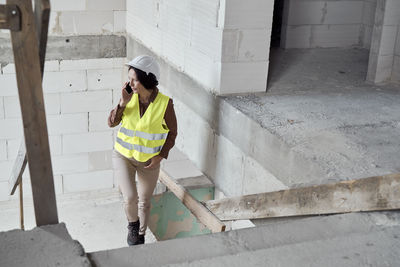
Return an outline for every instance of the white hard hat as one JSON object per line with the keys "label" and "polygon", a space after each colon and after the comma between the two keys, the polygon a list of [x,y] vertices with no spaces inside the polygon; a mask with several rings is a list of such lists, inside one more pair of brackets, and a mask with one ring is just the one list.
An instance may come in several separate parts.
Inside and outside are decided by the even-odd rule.
{"label": "white hard hat", "polygon": [[140,55],[135,58],[126,64],[126,65],[134,67],[143,71],[147,74],[149,73],[153,73],[158,81],[160,77],[160,68],[157,62],[153,57],[146,55]]}

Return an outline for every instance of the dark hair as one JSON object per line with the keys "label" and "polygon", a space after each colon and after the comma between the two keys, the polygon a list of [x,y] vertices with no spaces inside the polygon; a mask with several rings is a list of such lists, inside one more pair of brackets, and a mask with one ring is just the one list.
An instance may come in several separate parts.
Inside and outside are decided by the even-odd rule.
{"label": "dark hair", "polygon": [[156,87],[159,84],[156,77],[153,73],[151,73],[145,74],[147,73],[143,71],[134,67],[130,66],[128,70],[132,69],[135,71],[137,78],[142,85],[147,89],[152,89]]}

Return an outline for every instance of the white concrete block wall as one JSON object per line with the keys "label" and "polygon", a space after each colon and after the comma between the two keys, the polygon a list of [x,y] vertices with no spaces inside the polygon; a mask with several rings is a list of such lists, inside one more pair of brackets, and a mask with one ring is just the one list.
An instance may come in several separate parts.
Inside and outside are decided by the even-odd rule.
{"label": "white concrete block wall", "polygon": [[286,0],[284,4],[284,11],[281,41],[283,48],[304,48],[327,47],[344,47],[359,46],[369,48],[370,44],[376,4],[376,0]]}
{"label": "white concrete block wall", "polygon": [[375,22],[373,30],[369,60],[367,79],[368,80],[375,83],[400,82],[399,65],[399,49],[400,13],[400,1],[394,0],[377,0],[377,6],[375,16]]}
{"label": "white concrete block wall", "polygon": [[75,0],[71,1],[55,0],[51,0],[51,8],[49,31],[49,35],[68,35],[91,34],[121,34],[125,33],[126,4],[126,0],[117,0],[113,1],[103,0]]}
{"label": "white concrete block wall", "polygon": [[[163,58],[177,69],[185,73],[204,87],[207,91],[217,94],[222,94],[265,91],[267,72],[259,76],[259,72],[250,74],[247,78],[256,82],[244,86],[240,81],[243,76],[232,76],[230,70],[247,71],[241,68],[249,66],[253,69],[263,64],[262,70],[267,71],[269,52],[269,46],[272,22],[273,0],[254,0],[246,2],[236,0],[226,1],[211,0],[189,1],[159,1],[136,0],[127,2],[127,34],[144,45]],[[229,84],[222,83],[229,80]]]}
{"label": "white concrete block wall", "polygon": [[[113,146],[115,130],[108,127],[107,120],[110,111],[119,100],[122,84],[127,78],[127,70],[124,65],[126,58],[108,58],[106,59],[92,59],[48,61],[45,66],[44,83],[44,93],[50,149],[52,158],[53,171],[56,181],[56,193],[63,193],[113,187],[113,174],[111,160],[111,151]],[[14,64],[2,64],[0,77],[0,200],[5,200],[10,198],[7,194],[9,176],[19,148],[23,132],[20,107],[16,83]],[[25,194],[30,194],[29,171],[27,168],[24,175],[25,182],[24,186]]]}

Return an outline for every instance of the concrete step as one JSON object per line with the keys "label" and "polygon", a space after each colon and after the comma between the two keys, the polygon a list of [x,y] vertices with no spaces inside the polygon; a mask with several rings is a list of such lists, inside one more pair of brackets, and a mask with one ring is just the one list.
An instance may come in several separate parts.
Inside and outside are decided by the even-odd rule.
{"label": "concrete step", "polygon": [[[398,213],[392,212],[389,213],[357,213],[308,218],[261,226],[253,228],[243,229],[222,233],[206,235],[188,238],[171,240],[156,243],[143,246],[90,253],[89,256],[96,266],[128,266],[133,263],[138,266],[156,266],[200,261],[204,259],[238,254],[250,251],[255,251],[288,246],[296,246],[296,244],[313,243],[317,245],[328,240],[342,239],[351,244],[352,239],[347,237],[358,235],[363,236],[375,233],[379,236],[382,229],[395,226],[400,237],[400,217]],[[386,240],[395,240],[394,237],[387,236]]]}
{"label": "concrete step", "polygon": [[199,260],[182,262],[175,264],[167,264],[174,267],[183,266],[254,266],[313,266],[318,267],[323,266],[328,267],[345,266],[349,267],[364,266],[398,266],[400,259],[400,255],[398,252],[400,248],[399,236],[400,232],[400,227],[398,226],[367,233],[352,234],[329,239],[304,242],[250,251],[246,251],[233,255],[227,255]]}

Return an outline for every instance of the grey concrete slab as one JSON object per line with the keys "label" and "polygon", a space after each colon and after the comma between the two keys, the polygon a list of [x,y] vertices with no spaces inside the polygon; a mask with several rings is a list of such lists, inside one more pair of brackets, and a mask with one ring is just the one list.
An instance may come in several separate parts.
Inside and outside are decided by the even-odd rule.
{"label": "grey concrete slab", "polygon": [[[91,260],[98,266],[128,266],[133,264],[137,266],[162,266],[170,264],[185,264],[211,258],[222,257],[229,262],[233,262],[231,258],[239,260],[235,255],[254,253],[255,258],[259,257],[260,261],[254,260],[250,266],[256,266],[266,258],[256,251],[270,251],[271,258],[276,264],[292,247],[293,260],[317,259],[329,254],[329,250],[337,250],[330,259],[331,261],[337,258],[339,263],[342,259],[341,256],[350,256],[345,252],[352,247],[355,247],[350,252],[359,253],[359,261],[354,261],[360,263],[370,260],[380,260],[389,248],[390,263],[399,259],[399,255],[394,255],[400,233],[400,217],[398,211],[389,213],[357,213],[308,218],[260,226],[253,228],[243,229],[227,232],[173,240],[164,241],[139,247],[95,252],[90,254]],[[368,256],[369,246],[365,247],[367,241],[377,245],[377,252]],[[210,266],[220,266],[223,261],[207,262]],[[287,248],[283,253],[278,252],[282,248]],[[303,245],[307,245],[303,250],[299,250]],[[161,257],[154,257],[154,255],[164,255]],[[358,244],[364,244],[361,248]],[[307,253],[308,257],[302,257]],[[240,261],[243,267],[244,261]],[[394,246],[393,251],[390,246]],[[354,242],[351,237],[355,238]]]}
{"label": "grey concrete slab", "polygon": [[28,267],[39,266],[92,266],[86,255],[82,246],[78,241],[72,240],[64,224],[60,224],[37,227],[29,231],[15,230],[4,232],[0,232],[0,266],[14,267],[30,266]]}
{"label": "grey concrete slab", "polygon": [[[303,50],[296,49],[287,51],[276,50],[271,67],[270,86],[266,93],[224,97],[229,104],[238,109],[288,146],[290,150],[321,167],[324,175],[319,179],[312,178],[307,181],[301,181],[305,184],[314,184],[343,179],[351,179],[400,172],[398,157],[400,153],[400,87],[394,85],[382,86],[372,85],[365,82],[367,51],[358,49],[323,49]],[[294,185],[290,181],[282,180],[288,184]]]}

